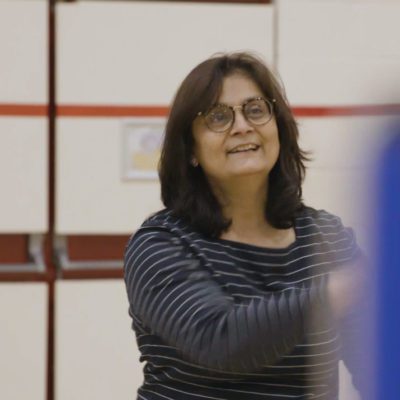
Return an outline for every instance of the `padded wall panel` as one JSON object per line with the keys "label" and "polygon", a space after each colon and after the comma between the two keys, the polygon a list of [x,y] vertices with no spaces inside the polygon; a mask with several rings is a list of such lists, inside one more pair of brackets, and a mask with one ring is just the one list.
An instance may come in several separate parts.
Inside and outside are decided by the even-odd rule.
{"label": "padded wall panel", "polygon": [[1,323],[0,336],[0,398],[6,400],[18,400],[22,399],[37,400],[46,400],[46,346],[47,324],[47,285],[42,283],[0,283],[0,319]]}
{"label": "padded wall panel", "polygon": [[386,117],[368,116],[354,116],[346,117],[298,118],[298,123],[300,135],[299,145],[304,149],[311,152],[312,161],[308,164],[315,168],[367,168],[373,166],[383,147],[389,138],[389,134],[385,136],[382,134],[383,128],[390,122]]}
{"label": "padded wall panel", "polygon": [[374,206],[373,201],[375,171],[373,167],[381,149],[389,138],[382,135],[382,127],[389,123],[385,117],[326,117],[324,118],[299,118],[300,144],[302,149],[310,151],[312,159],[307,165],[306,177],[303,187],[303,192],[305,203],[319,209],[323,208],[341,217],[344,224],[355,228],[361,245],[366,251],[369,247],[368,242],[368,234],[371,222],[370,213]]}
{"label": "padded wall panel", "polygon": [[45,118],[39,117],[32,118],[0,117],[0,180],[1,184],[0,233],[28,233],[43,232],[47,231],[48,181],[48,153],[47,122]]}
{"label": "padded wall panel", "polygon": [[215,52],[245,49],[256,51],[267,60],[272,62],[273,41],[272,18],[272,5],[193,4],[158,2],[114,2],[91,1],[57,5],[58,35],[57,90],[59,103],[150,104],[169,104],[180,82],[195,65]]}
{"label": "padded wall panel", "polygon": [[96,119],[84,118],[75,119],[59,118],[57,126],[57,152],[56,231],[60,234],[72,234],[76,233],[91,234],[102,233],[129,234],[138,228],[145,218],[162,207],[160,199],[160,188],[157,180],[143,181],[144,180],[130,181],[122,180],[122,146],[121,121],[114,118],[100,118]]}
{"label": "padded wall panel", "polygon": [[[4,117],[0,117],[0,180],[1,184],[0,233],[19,233],[42,232],[47,231],[47,123],[45,117],[29,118]],[[0,5],[0,44],[1,52],[0,75],[0,106],[4,104],[46,104],[47,97],[47,0],[1,0]]]}
{"label": "padded wall panel", "polygon": [[[144,2],[77,2],[68,4],[58,4],[58,80],[57,84],[58,104],[136,105],[168,105],[182,79],[198,62],[218,51],[248,49],[256,51],[271,63],[273,46],[272,5],[197,4]],[[121,234],[130,233],[137,228],[144,218],[161,207],[158,182],[137,181],[121,182],[122,153],[120,136],[121,120],[116,118],[70,118],[58,118],[57,133],[57,184],[56,229],[58,233],[70,234],[77,233],[110,233]]]}
{"label": "padded wall panel", "polygon": [[366,188],[368,184],[368,178],[363,170],[359,169],[317,169],[309,168],[306,177],[303,187],[303,197],[306,204],[317,209],[324,209],[340,217],[345,226],[349,226],[355,229],[360,239],[360,244],[366,251],[368,248],[368,229],[370,224],[368,220],[370,207],[370,194]]}
{"label": "padded wall panel", "polygon": [[15,103],[32,103],[41,104],[47,102],[47,0],[0,0],[0,47],[1,51],[0,74],[0,102]]}
{"label": "padded wall panel", "polygon": [[396,0],[373,0],[361,1],[355,0],[341,1],[329,0],[325,1],[305,0],[278,0],[278,47],[277,63],[288,93],[289,99],[294,103],[304,105],[367,104],[394,102],[399,101],[399,93],[395,87],[400,66],[400,49],[398,45],[400,5]]}
{"label": "padded wall panel", "polygon": [[131,321],[128,315],[128,302],[123,281],[111,280],[94,282],[84,281],[59,281],[56,285],[56,385],[55,400],[70,400],[93,399],[99,400],[120,399],[135,399],[135,394],[142,381],[142,365],[138,362],[139,357],[134,334],[130,327]]}

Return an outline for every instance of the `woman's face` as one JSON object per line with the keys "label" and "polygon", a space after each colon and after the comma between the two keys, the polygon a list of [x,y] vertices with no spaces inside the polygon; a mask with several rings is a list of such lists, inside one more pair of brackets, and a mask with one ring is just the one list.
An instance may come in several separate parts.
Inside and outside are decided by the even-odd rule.
{"label": "woman's face", "polygon": [[[235,109],[235,122],[228,131],[221,133],[214,132],[208,128],[202,115],[196,118],[192,127],[194,141],[193,156],[203,170],[211,184],[219,184],[228,183],[232,178],[258,175],[266,178],[278,159],[280,145],[279,142],[277,125],[274,117],[264,125],[258,126],[250,124],[244,117],[241,109]],[[222,89],[218,102],[234,107],[242,104],[247,100],[258,96],[264,97],[262,92],[252,79],[239,72],[224,78]]]}

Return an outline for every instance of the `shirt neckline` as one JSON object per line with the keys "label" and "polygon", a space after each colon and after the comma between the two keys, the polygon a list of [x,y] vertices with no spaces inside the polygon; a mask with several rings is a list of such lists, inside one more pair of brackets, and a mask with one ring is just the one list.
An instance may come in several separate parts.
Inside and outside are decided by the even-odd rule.
{"label": "shirt neckline", "polygon": [[228,245],[232,247],[248,250],[256,250],[260,252],[265,252],[284,253],[289,251],[297,245],[299,241],[299,234],[298,227],[297,218],[294,218],[293,226],[295,233],[295,240],[286,247],[272,247],[262,246],[231,240],[218,238],[214,239],[219,243]]}

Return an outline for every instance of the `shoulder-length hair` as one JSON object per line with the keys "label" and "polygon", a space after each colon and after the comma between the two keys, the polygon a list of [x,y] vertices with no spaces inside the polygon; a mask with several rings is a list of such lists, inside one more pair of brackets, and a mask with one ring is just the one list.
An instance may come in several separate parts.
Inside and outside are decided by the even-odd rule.
{"label": "shoulder-length hair", "polygon": [[201,63],[192,70],[184,80],[178,90],[172,104],[166,128],[159,166],[159,175],[161,183],[161,195],[164,205],[176,215],[184,220],[195,229],[208,236],[219,237],[232,223],[223,216],[221,207],[215,196],[201,167],[193,167],[190,162],[193,155],[193,147],[192,124],[199,112],[208,110],[219,99],[224,78],[236,72],[243,73],[256,83],[266,98],[274,100],[274,115],[277,123],[280,146],[279,157],[268,178],[268,195],[265,207],[265,215],[268,222],[276,228],[287,228],[292,227],[295,215],[303,209],[301,185],[305,174],[304,161],[308,160],[306,154],[298,147],[298,128],[288,103],[281,87],[271,72],[261,60],[248,53],[243,52],[215,56]]}

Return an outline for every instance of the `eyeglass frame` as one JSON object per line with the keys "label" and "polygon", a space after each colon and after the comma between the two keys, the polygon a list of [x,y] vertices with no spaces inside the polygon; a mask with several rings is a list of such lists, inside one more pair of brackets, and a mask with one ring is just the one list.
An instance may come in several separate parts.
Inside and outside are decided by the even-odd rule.
{"label": "eyeglass frame", "polygon": [[[209,108],[209,111],[204,112],[198,112],[197,116],[203,116],[206,124],[208,128],[212,131],[216,133],[224,133],[231,129],[235,122],[236,114],[235,110],[239,108],[242,112],[243,116],[248,123],[255,126],[261,126],[267,124],[272,118],[274,114],[274,104],[276,103],[276,99],[267,99],[261,96],[257,96],[248,99],[240,105],[235,106],[231,106],[224,103],[218,103]],[[231,122],[227,128],[221,131],[217,131],[209,127],[209,126],[205,117],[213,107],[223,106],[226,107],[232,111],[233,117]],[[271,111],[270,117],[267,121],[260,124],[257,124],[251,121],[249,121],[246,115],[243,111],[245,106],[249,103],[255,100],[263,100],[269,107]]]}

